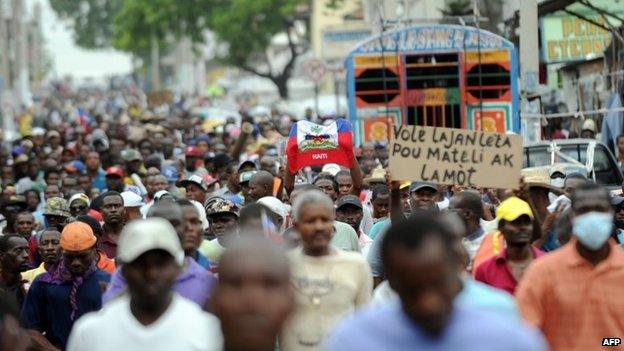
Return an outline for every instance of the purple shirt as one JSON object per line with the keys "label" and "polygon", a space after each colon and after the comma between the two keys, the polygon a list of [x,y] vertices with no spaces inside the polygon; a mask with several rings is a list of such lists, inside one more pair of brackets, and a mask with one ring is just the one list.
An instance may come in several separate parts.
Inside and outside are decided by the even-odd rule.
{"label": "purple shirt", "polygon": [[[194,302],[203,308],[207,301],[210,299],[216,279],[212,273],[202,267],[194,260],[187,257],[185,260],[185,267],[178,277],[172,289],[182,296]],[[119,266],[114,272],[106,291],[102,297],[103,305],[125,292],[127,284],[125,279],[121,273]]]}

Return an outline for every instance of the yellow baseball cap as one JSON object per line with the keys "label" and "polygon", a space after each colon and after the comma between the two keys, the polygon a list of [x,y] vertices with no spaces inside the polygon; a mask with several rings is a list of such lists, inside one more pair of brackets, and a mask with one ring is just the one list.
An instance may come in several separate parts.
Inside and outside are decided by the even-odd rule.
{"label": "yellow baseball cap", "polygon": [[530,206],[527,202],[517,197],[514,196],[507,199],[500,204],[496,210],[496,217],[498,220],[502,219],[508,222],[513,221],[523,215],[528,215],[532,219],[534,219],[534,216]]}
{"label": "yellow baseball cap", "polygon": [[401,190],[405,188],[410,186],[411,182],[407,181],[402,183],[401,183],[399,187],[400,191]]}

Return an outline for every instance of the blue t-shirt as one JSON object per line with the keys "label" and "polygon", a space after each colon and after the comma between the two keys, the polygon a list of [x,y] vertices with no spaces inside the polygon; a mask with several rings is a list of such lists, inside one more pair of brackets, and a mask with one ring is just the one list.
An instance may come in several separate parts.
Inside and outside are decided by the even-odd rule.
{"label": "blue t-shirt", "polygon": [[197,263],[202,267],[209,270],[210,268],[210,262],[208,258],[203,255],[198,251],[197,251],[195,256],[194,258]]}
{"label": "blue t-shirt", "polygon": [[547,349],[545,342],[540,333],[518,322],[511,322],[496,315],[473,308],[456,307],[440,336],[434,337],[428,335],[404,313],[399,301],[377,308],[361,310],[354,315],[344,320],[336,329],[327,342],[326,350],[331,351],[408,350],[446,351],[451,350],[474,351],[542,351]]}
{"label": "blue t-shirt", "polygon": [[[40,281],[41,274],[33,282],[29,289],[21,314],[23,328],[32,329],[46,333],[46,338],[55,346],[64,350],[73,324],[70,318],[71,311],[69,297],[72,286],[71,282],[60,285]],[[102,294],[103,288],[101,283],[109,283],[110,275],[98,269],[84,281],[78,290],[77,295],[78,310],[76,319],[87,313],[99,310],[102,305]]]}
{"label": "blue t-shirt", "polygon": [[95,176],[92,180],[92,187],[99,189],[102,193],[107,187],[106,182],[106,178],[105,176],[106,174],[104,170],[100,168]]}
{"label": "blue t-shirt", "polygon": [[385,219],[377,222],[373,225],[368,234],[369,237],[374,240],[381,231],[387,227],[390,223],[390,219]]}
{"label": "blue t-shirt", "polygon": [[516,321],[521,320],[517,305],[512,296],[506,292],[477,281],[467,276],[463,281],[463,287],[461,291],[457,296],[454,301],[456,305],[476,308],[482,311],[487,311],[505,318],[510,318]]}

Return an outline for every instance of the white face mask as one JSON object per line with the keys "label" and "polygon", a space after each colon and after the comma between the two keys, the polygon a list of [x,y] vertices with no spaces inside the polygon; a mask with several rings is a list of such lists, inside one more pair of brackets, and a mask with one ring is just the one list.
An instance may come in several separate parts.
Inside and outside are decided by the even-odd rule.
{"label": "white face mask", "polygon": [[555,187],[559,188],[563,188],[564,187],[565,179],[563,178],[553,178],[550,180],[550,184]]}
{"label": "white face mask", "polygon": [[576,216],[573,220],[573,233],[577,238],[581,244],[590,250],[595,251],[601,248],[609,238],[613,227],[613,214],[608,212],[591,212]]}

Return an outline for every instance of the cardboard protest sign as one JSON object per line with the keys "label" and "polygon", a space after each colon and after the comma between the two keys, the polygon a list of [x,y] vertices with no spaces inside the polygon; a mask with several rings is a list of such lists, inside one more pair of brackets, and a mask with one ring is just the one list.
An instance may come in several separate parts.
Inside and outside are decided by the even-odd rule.
{"label": "cardboard protest sign", "polygon": [[302,168],[309,165],[323,165],[329,163],[335,163],[351,169],[353,162],[353,142],[351,124],[346,119],[338,119],[328,125],[318,125],[305,120],[295,123],[291,129],[286,147],[286,154],[290,172],[294,174]]}
{"label": "cardboard protest sign", "polygon": [[423,181],[441,184],[448,184],[500,188],[517,188],[521,175],[523,149],[521,136],[459,129],[400,125],[394,127],[391,143],[389,147],[389,168],[394,180]]}

